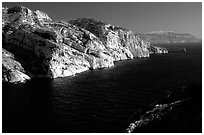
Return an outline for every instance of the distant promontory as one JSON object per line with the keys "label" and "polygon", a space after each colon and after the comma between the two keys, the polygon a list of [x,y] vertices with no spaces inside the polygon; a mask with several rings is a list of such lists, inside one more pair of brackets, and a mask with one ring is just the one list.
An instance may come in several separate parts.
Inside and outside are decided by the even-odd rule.
{"label": "distant promontory", "polygon": [[201,39],[198,38],[190,34],[187,34],[175,33],[171,31],[160,31],[156,32],[151,32],[143,34],[139,33],[137,34],[135,34],[143,40],[145,40],[151,43],[152,44],[164,44],[185,43],[193,43],[202,42]]}

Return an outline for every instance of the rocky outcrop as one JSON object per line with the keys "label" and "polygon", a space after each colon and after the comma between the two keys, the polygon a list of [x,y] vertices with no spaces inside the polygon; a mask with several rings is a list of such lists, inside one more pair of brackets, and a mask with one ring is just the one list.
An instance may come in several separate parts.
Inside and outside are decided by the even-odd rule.
{"label": "rocky outcrop", "polygon": [[90,69],[105,68],[113,66],[115,61],[128,59],[132,59],[134,57],[149,57],[150,53],[162,52],[157,49],[151,49],[156,47],[151,46],[149,42],[145,41],[134,35],[134,33],[128,30],[115,26],[91,19],[85,19],[85,18],[73,20],[69,22],[58,21],[54,21],[45,13],[38,10],[34,11],[22,6],[18,6],[11,8],[2,8],[2,24],[3,48],[12,53],[16,58],[20,60],[23,69],[24,69],[22,73],[27,73],[33,77],[44,77],[53,78],[71,76]]}
{"label": "rocky outcrop", "polygon": [[152,44],[162,44],[179,43],[191,43],[202,42],[201,39],[199,39],[194,36],[190,34],[180,34],[172,32],[161,31],[157,32],[153,32],[145,34],[135,34],[143,40],[145,40],[151,43]]}
{"label": "rocky outcrop", "polygon": [[16,60],[13,54],[12,54],[4,49],[2,49],[2,80],[5,82],[17,83],[20,82],[25,82],[25,81],[30,79],[31,78],[27,75],[26,74],[24,69],[21,64],[17,61]]}
{"label": "rocky outcrop", "polygon": [[154,46],[150,46],[148,49],[150,52],[150,54],[154,53],[152,54],[157,53],[168,53],[168,50],[165,48]]}
{"label": "rocky outcrop", "polygon": [[[156,124],[160,122],[157,122],[163,119],[169,115],[171,115],[169,114],[175,110],[172,109],[175,109],[177,107],[178,110],[178,106],[181,106],[183,102],[187,102],[190,98],[186,99],[184,99],[172,102],[172,103],[161,104],[157,104],[150,110],[141,115],[138,120],[134,121],[135,122],[130,123],[128,127],[124,132],[131,133],[133,133],[137,131],[138,130],[143,128],[143,130],[147,127],[152,124]],[[172,120],[172,117],[171,118]]]}

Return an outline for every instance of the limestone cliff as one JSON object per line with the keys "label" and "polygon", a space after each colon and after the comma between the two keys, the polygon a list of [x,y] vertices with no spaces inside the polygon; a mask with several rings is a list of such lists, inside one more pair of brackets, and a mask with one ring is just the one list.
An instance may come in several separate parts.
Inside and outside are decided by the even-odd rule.
{"label": "limestone cliff", "polygon": [[[18,59],[22,66],[22,73],[26,73],[33,77],[44,77],[53,78],[69,76],[91,69],[104,68],[110,67],[114,65],[114,61],[129,59],[136,57],[149,57],[149,53],[166,53],[168,50],[151,46],[149,42],[140,39],[139,37],[135,36],[133,32],[122,28],[91,19],[87,19],[83,18],[69,21],[70,22],[58,21],[54,21],[45,13],[38,10],[34,11],[22,6],[18,6],[11,8],[2,8],[2,30],[3,48],[10,52]],[[2,65],[9,64],[10,61],[5,61]],[[3,81],[10,81],[4,77],[3,77]],[[27,76],[23,78],[30,79]]]}
{"label": "limestone cliff", "polygon": [[128,30],[119,27],[104,23],[104,22],[86,18],[81,18],[79,19],[71,20],[69,21],[70,23],[79,27],[81,27],[91,32],[99,38],[107,49],[109,50],[110,54],[114,59],[115,61],[120,60],[131,59],[134,57],[148,57],[149,55],[149,51],[148,49],[150,45],[149,43],[142,40],[138,37],[134,35],[134,33]]}
{"label": "limestone cliff", "polygon": [[143,40],[145,40],[151,43],[152,44],[162,44],[179,43],[190,43],[201,42],[201,39],[199,39],[194,36],[190,34],[180,34],[169,31],[165,32],[167,31],[161,31],[157,32],[153,32],[144,34],[135,34]]}

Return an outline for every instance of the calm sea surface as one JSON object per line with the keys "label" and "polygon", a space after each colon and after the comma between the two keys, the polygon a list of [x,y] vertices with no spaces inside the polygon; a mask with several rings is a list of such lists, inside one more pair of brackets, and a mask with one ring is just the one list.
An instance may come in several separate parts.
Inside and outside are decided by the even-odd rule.
{"label": "calm sea surface", "polygon": [[[202,85],[202,49],[201,44],[183,44],[181,45],[165,45],[166,49],[175,50],[167,54],[161,54],[153,55],[149,58],[145,58],[116,62],[114,67],[106,69],[90,71],[85,72],[72,77],[60,78],[52,80],[40,79],[31,81],[25,84],[13,85],[3,84],[2,93],[2,104],[3,132],[121,132],[124,128],[124,126],[131,115],[138,110],[164,97],[173,91],[179,90],[188,84]],[[185,47],[187,52],[174,51],[183,49]],[[201,91],[201,89],[197,89],[197,91]]]}

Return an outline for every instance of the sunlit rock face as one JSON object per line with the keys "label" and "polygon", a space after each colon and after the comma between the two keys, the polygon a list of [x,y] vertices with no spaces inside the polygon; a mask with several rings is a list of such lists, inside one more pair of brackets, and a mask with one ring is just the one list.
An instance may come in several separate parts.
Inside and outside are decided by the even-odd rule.
{"label": "sunlit rock face", "polygon": [[[113,66],[115,61],[128,59],[132,59],[134,57],[148,57],[151,52],[150,43],[142,40],[139,37],[135,36],[133,32],[119,27],[107,24],[91,19],[81,19],[71,20],[70,22],[58,21],[54,21],[45,13],[38,10],[34,11],[22,6],[17,6],[10,8],[2,8],[2,30],[3,48],[13,54],[18,59],[21,64],[23,74],[29,74],[30,77],[42,77],[53,78],[69,76],[91,69],[107,68]],[[6,62],[8,65],[10,61],[4,61],[4,66]],[[20,76],[19,80],[24,81]],[[28,79],[28,76],[22,77]]]}
{"label": "sunlit rock face", "polygon": [[115,61],[128,59],[132,59],[134,57],[147,57],[149,56],[149,52],[148,48],[150,44],[147,42],[142,41],[139,37],[135,36],[133,32],[130,31],[120,27],[104,23],[104,22],[86,18],[81,18],[79,19],[71,20],[69,21],[70,23],[79,27],[81,27],[91,32],[97,37],[101,40],[105,47],[107,48],[114,60]]}

